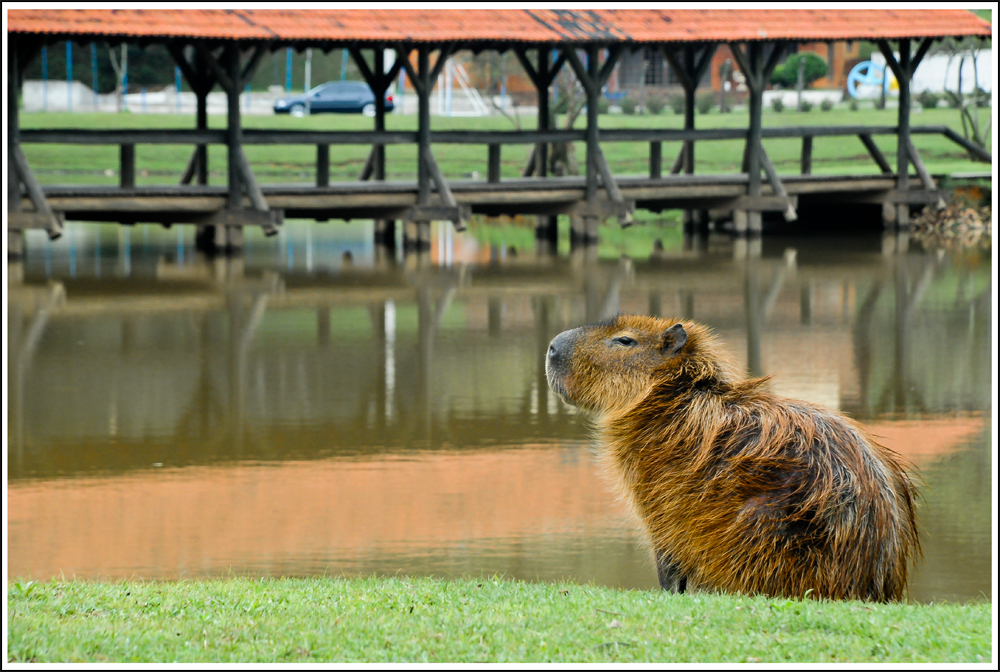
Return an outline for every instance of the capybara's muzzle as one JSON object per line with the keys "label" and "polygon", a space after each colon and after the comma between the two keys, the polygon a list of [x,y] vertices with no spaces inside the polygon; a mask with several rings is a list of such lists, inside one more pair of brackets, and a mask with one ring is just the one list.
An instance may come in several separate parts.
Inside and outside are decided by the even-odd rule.
{"label": "capybara's muzzle", "polygon": [[550,343],[546,357],[545,364],[547,380],[551,388],[559,394],[568,402],[572,403],[568,396],[567,385],[567,378],[570,372],[573,351],[579,336],[580,328],[565,331],[557,335]]}

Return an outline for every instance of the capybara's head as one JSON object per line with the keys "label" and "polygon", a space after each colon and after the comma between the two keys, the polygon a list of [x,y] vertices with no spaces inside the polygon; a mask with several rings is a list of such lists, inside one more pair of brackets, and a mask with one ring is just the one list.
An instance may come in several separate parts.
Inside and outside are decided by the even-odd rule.
{"label": "capybara's head", "polygon": [[633,315],[622,315],[605,321],[562,332],[551,341],[546,358],[546,373],[549,384],[566,402],[584,409],[602,414],[626,411],[647,397],[658,384],[665,384],[679,379],[728,378],[730,373],[727,363],[719,360],[714,338],[706,327],[693,322]]}

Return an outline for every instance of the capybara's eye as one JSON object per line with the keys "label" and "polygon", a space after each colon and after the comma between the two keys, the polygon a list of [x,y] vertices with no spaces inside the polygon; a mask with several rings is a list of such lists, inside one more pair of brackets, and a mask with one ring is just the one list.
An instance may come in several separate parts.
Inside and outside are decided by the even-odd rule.
{"label": "capybara's eye", "polygon": [[629,337],[625,336],[621,336],[614,339],[613,340],[618,343],[625,346],[629,346],[636,345],[637,341]]}

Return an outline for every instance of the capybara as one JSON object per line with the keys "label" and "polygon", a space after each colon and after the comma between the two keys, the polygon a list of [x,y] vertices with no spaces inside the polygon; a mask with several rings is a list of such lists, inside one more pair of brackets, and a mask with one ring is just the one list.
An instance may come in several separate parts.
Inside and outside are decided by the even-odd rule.
{"label": "capybara", "polygon": [[603,462],[646,529],[653,548],[660,585],[667,591],[682,592],[689,588],[772,596],[888,601],[902,598],[909,562],[920,551],[914,512],[915,490],[898,457],[841,414],[810,403],[778,397],[764,390],[767,378],[742,379],[709,329],[694,322],[639,316],[619,316],[606,321],[566,331],[552,339],[545,362],[548,384],[567,402],[595,415]]}

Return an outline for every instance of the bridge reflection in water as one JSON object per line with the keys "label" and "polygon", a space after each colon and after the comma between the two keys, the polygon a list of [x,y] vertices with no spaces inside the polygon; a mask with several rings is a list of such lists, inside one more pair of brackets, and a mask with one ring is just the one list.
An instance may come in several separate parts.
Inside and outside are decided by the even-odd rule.
{"label": "bridge reflection in water", "polygon": [[69,227],[65,240],[30,251],[23,264],[9,264],[9,576],[191,577],[242,572],[265,574],[416,573],[448,576],[500,572],[521,578],[590,580],[625,587],[654,587],[655,578],[638,535],[595,468],[586,423],[552,394],[545,382],[542,356],[550,338],[563,329],[624,311],[690,317],[713,326],[741,365],[755,375],[772,374],[775,392],[836,407],[867,424],[889,446],[916,462],[928,483],[921,515],[927,543],[911,589],[914,599],[971,599],[990,591],[990,358],[992,294],[989,251],[925,252],[904,237],[764,241],[701,240],[642,259],[598,257],[608,251],[587,247],[563,258],[477,244],[471,235],[441,234],[427,254],[379,259],[367,235],[343,228],[317,239],[311,227],[290,225],[278,241],[251,241],[244,258],[205,260],[174,233],[150,227],[117,230],[108,241]]}

